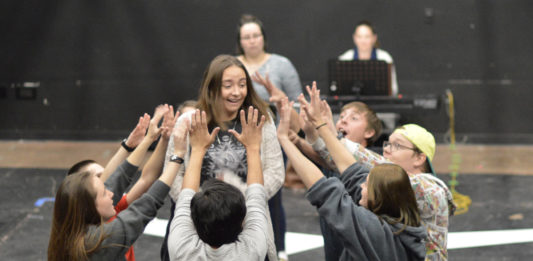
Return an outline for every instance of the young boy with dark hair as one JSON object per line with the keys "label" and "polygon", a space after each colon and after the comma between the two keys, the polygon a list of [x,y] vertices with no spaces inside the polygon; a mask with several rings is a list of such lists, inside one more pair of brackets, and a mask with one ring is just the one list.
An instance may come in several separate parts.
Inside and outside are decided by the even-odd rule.
{"label": "young boy with dark hair", "polygon": [[265,120],[263,115],[260,120],[258,110],[250,107],[246,117],[244,111],[239,112],[243,132],[239,134],[233,130],[229,130],[246,149],[248,167],[246,197],[235,187],[218,180],[206,181],[202,187],[202,192],[198,192],[203,158],[207,150],[217,135],[219,128],[215,128],[210,135],[206,122],[206,114],[197,110],[191,118],[191,124],[189,137],[191,148],[190,160],[183,180],[182,189],[179,195],[174,218],[171,222],[168,244],[170,260],[264,260],[267,252],[267,240],[268,236],[266,211],[267,203],[267,196],[263,184],[263,176],[261,167],[260,154],[262,128]]}
{"label": "young boy with dark hair", "polygon": [[246,207],[244,195],[236,187],[217,179],[212,179],[207,181],[201,186],[202,190],[194,195],[190,203],[191,213],[191,217],[199,237],[207,244],[214,247],[219,247],[224,244],[235,242],[238,236],[242,231],[242,222],[246,214]]}

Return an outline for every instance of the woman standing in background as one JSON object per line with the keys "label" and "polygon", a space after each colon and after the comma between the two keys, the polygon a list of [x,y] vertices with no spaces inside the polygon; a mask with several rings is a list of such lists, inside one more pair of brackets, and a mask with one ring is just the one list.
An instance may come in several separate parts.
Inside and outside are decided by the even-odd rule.
{"label": "woman standing in background", "polygon": [[391,65],[391,96],[396,96],[398,93],[398,86],[394,62],[392,56],[387,51],[377,48],[379,47],[377,34],[375,29],[369,21],[361,21],[356,26],[353,35],[353,41],[356,46],[352,49],[348,50],[337,58],[342,61],[363,60],[375,60],[384,61]]}

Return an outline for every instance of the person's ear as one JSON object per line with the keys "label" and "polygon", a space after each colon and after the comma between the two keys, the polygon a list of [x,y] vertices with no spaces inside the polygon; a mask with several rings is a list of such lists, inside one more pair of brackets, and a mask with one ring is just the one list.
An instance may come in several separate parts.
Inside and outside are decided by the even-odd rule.
{"label": "person's ear", "polygon": [[424,153],[416,153],[415,151],[414,159],[415,157],[415,161],[413,163],[414,167],[417,168],[422,168],[424,165],[426,161],[427,157]]}
{"label": "person's ear", "polygon": [[368,129],[366,130],[365,130],[364,134],[364,138],[367,139],[369,139],[375,135],[375,130],[373,129]]}

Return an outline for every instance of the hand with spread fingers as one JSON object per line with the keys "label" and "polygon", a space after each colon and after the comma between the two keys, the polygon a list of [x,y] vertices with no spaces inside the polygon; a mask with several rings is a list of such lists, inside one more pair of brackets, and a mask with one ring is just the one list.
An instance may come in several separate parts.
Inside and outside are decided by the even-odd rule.
{"label": "hand with spread fingers", "polygon": [[276,104],[277,107],[278,106],[282,99],[288,96],[283,92],[283,91],[279,89],[271,82],[269,78],[268,73],[266,73],[264,79],[257,71],[251,76],[252,80],[264,86],[267,90],[270,96],[270,97],[269,101]]}
{"label": "hand with spread fingers", "polygon": [[153,118],[150,121],[147,133],[145,137],[146,138],[151,140],[152,142],[156,140],[164,129],[164,126],[158,128],[158,124],[162,118],[165,113],[167,113],[168,109],[168,105],[164,104],[166,105],[159,105],[155,110]]}
{"label": "hand with spread fingers", "polygon": [[125,142],[128,147],[133,148],[137,147],[141,142],[145,135],[150,122],[150,118],[149,114],[145,113],[142,117],[139,117],[139,121],[135,127],[129,135]]}
{"label": "hand with spread fingers", "polygon": [[205,111],[201,111],[197,109],[191,117],[191,125],[189,131],[189,136],[191,148],[194,150],[197,149],[203,150],[207,150],[214,140],[220,129],[219,127],[214,129],[210,135],[207,125],[207,117]]}
{"label": "hand with spread fingers", "polygon": [[306,112],[306,115],[309,121],[316,127],[324,123],[324,121],[322,118],[321,111],[320,92],[317,88],[316,82],[314,80],[312,87],[306,86],[307,91],[310,97],[310,102],[308,103],[303,96],[300,96],[300,102],[304,111]]}
{"label": "hand with spread fingers", "polygon": [[[301,109],[300,113],[298,118],[300,122],[300,125],[305,134],[306,139],[310,141],[315,141],[318,137],[319,135],[315,127],[308,119],[305,110]],[[303,98],[303,94],[301,94],[299,98],[300,99],[305,99]]]}
{"label": "hand with spread fingers", "polygon": [[278,138],[281,143],[281,140],[288,140],[290,141],[289,137],[290,121],[290,113],[293,103],[293,102],[288,103],[288,98],[284,98],[281,102],[281,114],[280,112],[281,117],[280,122],[278,126],[277,132]]}
{"label": "hand with spread fingers", "polygon": [[327,127],[333,132],[331,133],[337,133],[337,130],[334,123],[333,119],[333,115],[330,107],[326,100],[321,100],[321,111],[322,119],[327,123]]}
{"label": "hand with spread fingers", "polygon": [[262,137],[262,129],[265,121],[265,117],[266,116],[262,115],[259,120],[259,111],[250,106],[246,116],[244,110],[240,110],[240,118],[242,129],[242,133],[240,134],[234,130],[230,129],[229,132],[233,134],[237,140],[243,144],[247,150],[254,149],[259,150],[261,145]]}
{"label": "hand with spread fingers", "polygon": [[167,140],[171,138],[170,137],[173,131],[173,129],[177,120],[178,119],[180,114],[178,110],[174,116],[174,112],[173,107],[171,104],[170,106],[165,104],[168,108],[167,112],[165,113],[163,117],[163,121],[161,125],[162,130],[163,129],[161,134],[162,138]]}

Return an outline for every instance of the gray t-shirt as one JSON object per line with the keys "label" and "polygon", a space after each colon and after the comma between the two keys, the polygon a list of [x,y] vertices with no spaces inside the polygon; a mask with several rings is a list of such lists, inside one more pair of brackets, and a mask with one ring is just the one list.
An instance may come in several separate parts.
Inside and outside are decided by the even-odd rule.
{"label": "gray t-shirt", "polygon": [[191,218],[190,202],[195,193],[192,189],[183,189],[179,196],[175,211],[175,215],[170,227],[168,246],[170,259],[174,261],[177,260],[252,260],[264,261],[267,251],[267,242],[268,234],[267,226],[266,205],[267,199],[266,192],[263,186],[259,184],[251,184],[246,191],[246,203],[247,211],[243,226],[243,230],[239,235],[237,241],[229,244],[225,244],[218,248],[214,249],[200,239],[197,233]]}

